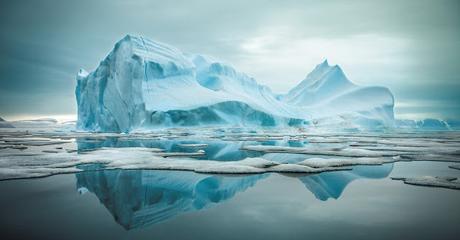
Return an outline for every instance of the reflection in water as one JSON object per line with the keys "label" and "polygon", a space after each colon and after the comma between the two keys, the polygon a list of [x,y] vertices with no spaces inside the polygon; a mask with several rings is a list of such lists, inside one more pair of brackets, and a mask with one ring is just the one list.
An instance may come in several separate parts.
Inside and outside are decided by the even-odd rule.
{"label": "reflection in water", "polygon": [[[269,176],[268,174],[245,176],[212,176],[190,172],[142,170],[107,170],[103,171],[87,171],[76,174],[78,190],[82,193],[89,191],[95,194],[111,213],[117,222],[127,229],[132,229],[150,225],[164,221],[184,212],[200,210],[229,199],[251,187],[258,181]],[[294,163],[302,161],[310,156],[302,154],[278,153],[269,153],[265,154],[239,150],[243,144],[281,145],[301,147],[308,143],[301,141],[267,141],[263,142],[215,140],[211,141],[168,139],[135,139],[111,137],[97,140],[81,138],[77,139],[78,149],[82,151],[104,147],[137,147],[160,148],[168,152],[187,152],[196,151],[196,148],[185,147],[181,144],[200,143],[208,144],[203,149],[207,154],[200,159],[207,159],[223,161],[235,161],[250,157],[262,157],[266,159],[282,163]],[[307,175],[298,178],[312,194],[318,199],[324,201],[330,198],[338,199],[348,184],[352,181],[359,178],[386,178],[393,169],[393,163],[380,166],[355,166],[352,171],[328,172],[315,175]],[[99,165],[83,166],[89,168],[100,169]]]}
{"label": "reflection in water", "polygon": [[[118,223],[127,229],[132,229],[147,226],[164,221],[184,212],[200,210],[229,199],[251,187],[258,181],[269,176],[268,174],[245,176],[211,176],[189,172],[142,170],[108,170],[104,171],[89,171],[77,173],[77,188],[82,192],[89,191],[95,194],[110,212]],[[389,175],[393,168],[393,163],[380,166],[356,166],[352,171],[330,172],[299,177],[308,190],[312,192],[317,199],[324,201],[330,198],[338,199],[348,184],[352,181],[359,178],[383,178]]]}
{"label": "reflection in water", "polygon": [[197,148],[183,147],[182,144],[189,144],[194,143],[207,144],[207,146],[199,149],[205,150],[206,156],[197,159],[208,159],[224,161],[230,161],[241,160],[250,157],[257,157],[262,155],[261,153],[250,151],[243,151],[239,149],[244,145],[250,144],[275,145],[295,147],[300,147],[305,145],[306,141],[288,141],[282,140],[258,142],[250,141],[231,141],[215,140],[211,141],[195,140],[190,139],[186,140],[174,139],[136,139],[112,137],[102,139],[94,140],[95,139],[77,138],[76,140],[79,151],[83,151],[105,147],[115,147],[119,148],[124,147],[137,147],[160,148],[167,152],[193,152],[197,150]]}
{"label": "reflection in water", "polygon": [[393,163],[379,166],[355,166],[352,171],[330,172],[326,172],[316,175],[301,177],[299,179],[305,186],[308,189],[314,194],[317,199],[324,201],[328,200],[330,198],[338,199],[341,195],[344,190],[349,183],[356,179],[363,178],[369,178],[373,179],[386,178],[391,172],[393,168]]}
{"label": "reflection in water", "polygon": [[207,208],[214,203],[218,203],[231,198],[237,193],[245,190],[252,186],[259,180],[269,176],[265,174],[260,175],[232,177],[216,176],[211,176],[189,172],[142,170],[108,170],[104,171],[89,171],[76,174],[77,180],[77,188],[83,192],[87,190],[95,194],[111,213],[117,222],[127,229],[132,229],[146,226],[166,220],[184,212],[192,211]]}
{"label": "reflection in water", "polygon": [[82,138],[77,139],[78,150],[81,151],[105,147],[137,147],[160,148],[167,152],[194,152],[198,149],[187,147],[182,147],[181,144],[200,143],[208,144],[203,149],[207,155],[197,159],[208,159],[224,161],[229,161],[240,160],[249,157],[256,157],[262,155],[256,152],[242,151],[239,149],[248,142],[236,141],[238,142],[217,140],[215,141],[201,141],[187,140],[165,139],[131,139],[115,138],[116,137],[104,139],[99,141],[89,140]]}
{"label": "reflection in water", "polygon": [[[308,189],[314,194],[317,199],[324,201],[330,198],[338,199],[347,185],[355,179],[364,178],[369,178],[373,179],[386,178],[391,172],[393,168],[393,163],[380,166],[354,166],[352,171],[326,172],[320,174],[301,177],[298,178],[305,186]],[[297,163],[306,159],[308,156],[304,154],[278,153],[270,153],[263,155],[263,158],[282,163]]]}

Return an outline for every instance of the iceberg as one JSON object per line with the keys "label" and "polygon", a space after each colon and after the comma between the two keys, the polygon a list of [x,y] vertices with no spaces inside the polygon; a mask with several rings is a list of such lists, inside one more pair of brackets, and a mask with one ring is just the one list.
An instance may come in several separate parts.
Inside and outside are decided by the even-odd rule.
{"label": "iceberg", "polygon": [[418,120],[399,119],[395,120],[395,125],[402,129],[406,129],[427,130],[458,130],[458,126],[459,126],[458,122],[457,122],[453,120],[447,120],[447,121],[439,119],[427,118],[428,119]]}
{"label": "iceberg", "polygon": [[208,56],[184,53],[178,49],[163,43],[155,42],[140,36],[127,35],[116,44],[114,48],[93,72],[89,73],[81,68],[77,75],[76,95],[78,110],[77,128],[90,131],[115,132],[129,132],[136,129],[149,129],[158,127],[226,125],[237,126],[305,126],[326,122],[344,122],[353,126],[391,126],[394,120],[393,111],[394,98],[390,91],[383,87],[360,87],[349,81],[339,66],[330,66],[326,61],[317,66],[300,84],[284,95],[273,93],[269,87],[257,83],[255,79],[236,70],[230,65]]}
{"label": "iceberg", "polygon": [[10,123],[6,121],[2,118],[0,116],[0,128],[14,128],[14,126],[10,124]]}

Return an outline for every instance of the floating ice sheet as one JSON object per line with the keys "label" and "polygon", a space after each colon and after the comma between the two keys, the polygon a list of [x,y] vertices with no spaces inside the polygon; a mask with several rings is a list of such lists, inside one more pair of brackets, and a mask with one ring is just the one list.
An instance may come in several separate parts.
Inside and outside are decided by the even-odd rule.
{"label": "floating ice sheet", "polygon": [[[179,170],[218,174],[254,174],[270,172],[289,173],[314,173],[346,170],[358,165],[378,165],[401,161],[433,161],[460,162],[460,155],[458,150],[460,146],[459,133],[455,132],[413,134],[405,133],[308,133],[293,129],[261,129],[221,128],[161,129],[155,132],[136,132],[128,134],[75,132],[58,129],[17,129],[0,131],[0,180],[10,179],[47,176],[57,174],[84,171],[83,164],[100,164],[102,169],[144,169]],[[152,144],[152,141],[159,141],[163,144]]]}
{"label": "floating ice sheet", "polygon": [[432,148],[422,147],[418,148],[412,147],[408,149],[395,147],[394,148],[388,147],[385,148],[381,147],[377,148],[359,147],[347,146],[349,147],[320,147],[316,146],[312,147],[295,147],[281,146],[259,145],[247,145],[240,148],[243,150],[255,151],[269,153],[289,153],[300,154],[345,157],[360,158],[369,157],[377,158],[388,157],[393,157],[397,160],[402,161],[420,160],[429,161],[445,161],[460,162],[460,151],[456,148],[448,147],[444,148],[438,147],[431,149]]}
{"label": "floating ice sheet", "polygon": [[148,148],[104,148],[98,150],[80,153],[69,153],[65,152],[53,153],[45,153],[41,155],[34,155],[26,157],[22,155],[11,155],[2,157],[0,161],[0,180],[19,178],[38,177],[52,175],[60,173],[68,173],[82,171],[76,166],[87,164],[104,164],[103,169],[141,169],[164,170],[174,170],[191,171],[203,173],[236,174],[248,174],[274,172],[317,173],[327,171],[344,170],[344,168],[335,168],[331,167],[319,168],[313,168],[306,166],[295,164],[282,164],[261,158],[249,158],[238,161],[226,161],[198,160],[189,158],[163,157],[161,152],[153,151]]}
{"label": "floating ice sheet", "polygon": [[298,163],[299,165],[303,165],[315,168],[339,167],[358,165],[381,165],[387,163],[393,163],[399,160],[396,158],[367,158],[363,157],[361,158],[345,158],[347,159],[341,158],[310,158]]}
{"label": "floating ice sheet", "polygon": [[437,177],[429,176],[423,176],[421,177],[414,177],[410,178],[398,177],[392,177],[393,180],[402,180],[406,184],[416,185],[420,186],[439,187],[444,188],[455,189],[460,190],[460,183],[457,179],[456,177],[441,177],[435,176]]}

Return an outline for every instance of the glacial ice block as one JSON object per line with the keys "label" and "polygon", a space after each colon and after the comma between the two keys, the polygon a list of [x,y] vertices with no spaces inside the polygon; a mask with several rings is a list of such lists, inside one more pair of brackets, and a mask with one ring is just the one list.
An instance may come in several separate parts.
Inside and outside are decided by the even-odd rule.
{"label": "glacial ice block", "polygon": [[77,127],[82,130],[97,131],[126,132],[141,128],[146,129],[160,127],[217,125],[248,126],[280,126],[309,125],[313,122],[321,122],[325,119],[362,125],[391,125],[393,120],[393,96],[388,89],[381,87],[358,87],[349,81],[338,66],[330,66],[325,62],[317,66],[313,72],[308,75],[306,79],[286,95],[275,94],[266,86],[258,84],[256,80],[227,64],[207,56],[191,54],[186,54],[171,46],[149,40],[139,36],[128,35],[116,44],[114,48],[93,72],[80,71],[77,75],[76,95],[78,108],[78,116]]}

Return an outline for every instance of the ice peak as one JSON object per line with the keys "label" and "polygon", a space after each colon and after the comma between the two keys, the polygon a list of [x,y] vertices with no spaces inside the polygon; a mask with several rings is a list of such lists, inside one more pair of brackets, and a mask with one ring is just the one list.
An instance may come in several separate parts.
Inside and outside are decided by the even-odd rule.
{"label": "ice peak", "polygon": [[134,37],[138,37],[140,36],[136,35],[128,33],[128,35],[127,33],[123,39],[129,39]]}
{"label": "ice peak", "polygon": [[87,71],[81,68],[81,70],[80,68],[77,74],[78,77],[80,77],[84,78],[88,76],[89,74]]}
{"label": "ice peak", "polygon": [[317,66],[324,67],[329,67],[329,64],[327,58],[322,62],[322,63]]}
{"label": "ice peak", "polygon": [[339,65],[335,65],[331,67],[331,71],[337,72],[338,73],[344,75],[344,73],[342,69]]}
{"label": "ice peak", "polygon": [[[331,69],[331,66],[329,64],[327,59],[324,60],[324,61],[317,65],[316,66],[313,70],[309,75],[321,75],[327,72]],[[308,74],[307,77],[308,79]]]}

